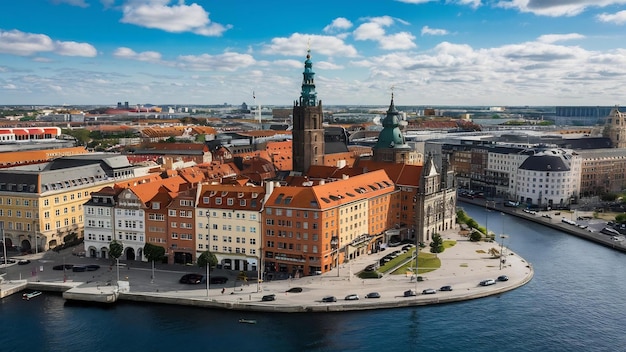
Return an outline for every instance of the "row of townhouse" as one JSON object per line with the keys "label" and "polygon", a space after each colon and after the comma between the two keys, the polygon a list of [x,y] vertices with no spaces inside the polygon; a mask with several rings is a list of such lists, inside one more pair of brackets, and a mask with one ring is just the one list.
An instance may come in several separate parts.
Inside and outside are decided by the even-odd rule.
{"label": "row of townhouse", "polygon": [[[89,257],[108,258],[108,247],[113,238],[124,245],[123,260],[146,260],[142,250],[147,242],[165,248],[167,263],[189,264],[195,262],[201,253],[209,250],[216,255],[220,267],[233,270],[279,272],[285,275],[310,275],[331,270],[339,264],[376,251],[385,243],[390,242],[391,236],[405,230],[403,238],[430,240],[432,234],[454,227],[455,207],[454,188],[441,190],[439,175],[432,164],[422,176],[422,166],[389,164],[389,170],[383,170],[383,164],[362,163],[375,170],[371,171],[358,168],[345,168],[340,176],[331,177],[291,179],[289,183],[270,181],[261,186],[250,183],[244,178],[236,177],[221,181],[200,179],[193,183],[177,174],[161,180],[120,184],[94,192],[85,206],[85,248]],[[420,178],[425,180],[422,188],[418,187]],[[416,207],[424,207],[425,211],[419,211]]]}

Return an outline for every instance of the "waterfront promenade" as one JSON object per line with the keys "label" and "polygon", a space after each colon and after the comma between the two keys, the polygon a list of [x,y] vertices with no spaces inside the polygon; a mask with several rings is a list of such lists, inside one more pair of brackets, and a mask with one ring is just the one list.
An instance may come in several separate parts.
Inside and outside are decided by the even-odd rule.
{"label": "waterfront promenade", "polygon": [[[343,311],[390,308],[454,302],[500,294],[518,287],[530,281],[533,275],[532,265],[517,255],[513,249],[504,249],[506,262],[501,268],[499,260],[488,253],[491,248],[500,249],[500,242],[471,242],[456,229],[442,233],[443,240],[455,240],[456,244],[437,255],[441,260],[441,268],[420,275],[425,280],[418,282],[408,274],[395,275],[387,274],[381,279],[360,279],[355,275],[369,264],[375,263],[393,248],[375,254],[363,256],[322,275],[258,283],[251,280],[247,282],[235,281],[232,276],[226,284],[210,286],[208,293],[205,284],[189,285],[177,283],[180,276],[186,272],[203,272],[197,267],[171,266],[159,267],[153,281],[150,264],[133,262],[120,270],[120,281],[129,288],[116,292],[115,280],[118,272],[105,266],[94,272],[67,273],[63,278],[62,272],[50,270],[53,264],[57,264],[63,253],[47,252],[31,259],[39,273],[24,280],[16,279],[17,272],[9,270],[1,286],[2,294],[27,288],[45,291],[65,291],[64,298],[69,299],[102,302],[121,300],[195,306],[249,311],[297,312]],[[479,282],[486,279],[495,279],[501,275],[507,275],[509,280],[489,286],[480,286]],[[70,255],[62,258],[65,262],[90,262],[96,259],[74,257]],[[321,302],[324,296],[336,296],[337,302],[332,303]],[[349,294],[357,294],[360,300],[348,301],[343,299]],[[381,297],[376,299],[364,297],[369,292],[378,292]],[[417,296],[403,297],[405,290],[416,290]],[[277,298],[273,301],[262,301],[262,296],[272,294]],[[434,294],[422,294],[422,290],[431,288],[438,291]],[[292,293],[285,292],[294,287],[302,288],[302,292]],[[439,291],[439,287],[451,285],[452,291]],[[215,271],[210,275],[224,275],[223,271]]]}

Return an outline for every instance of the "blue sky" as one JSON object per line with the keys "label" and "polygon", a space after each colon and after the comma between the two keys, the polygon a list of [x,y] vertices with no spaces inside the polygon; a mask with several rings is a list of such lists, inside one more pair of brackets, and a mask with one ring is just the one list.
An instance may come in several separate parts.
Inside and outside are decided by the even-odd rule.
{"label": "blue sky", "polygon": [[315,72],[318,97],[326,105],[388,105],[392,86],[397,105],[614,105],[623,103],[626,90],[626,0],[322,0],[312,1],[268,0],[3,0],[0,5],[0,104],[91,104],[114,105],[119,101],[134,104],[253,104],[252,91],[260,105],[291,105],[299,96],[306,50],[310,47]]}

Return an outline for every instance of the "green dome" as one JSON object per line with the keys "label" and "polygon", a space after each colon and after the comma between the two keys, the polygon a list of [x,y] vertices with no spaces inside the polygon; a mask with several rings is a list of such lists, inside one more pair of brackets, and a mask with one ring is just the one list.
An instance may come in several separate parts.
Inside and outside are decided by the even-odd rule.
{"label": "green dome", "polygon": [[373,149],[380,149],[384,148],[387,149],[391,148],[398,149],[404,149],[411,148],[406,143],[405,139],[399,127],[399,112],[395,108],[392,94],[391,104],[387,112],[387,116],[382,120],[383,129],[378,136],[378,140]]}

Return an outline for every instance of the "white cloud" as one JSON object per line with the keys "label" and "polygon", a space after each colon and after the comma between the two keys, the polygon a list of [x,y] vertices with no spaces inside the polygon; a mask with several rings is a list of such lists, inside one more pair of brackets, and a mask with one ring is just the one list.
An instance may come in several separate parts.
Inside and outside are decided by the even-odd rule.
{"label": "white cloud", "polygon": [[597,19],[602,22],[612,23],[616,24],[621,25],[626,23],[626,10],[623,10],[613,14],[603,13],[596,16]]}
{"label": "white cloud", "polygon": [[[364,41],[369,40],[378,42],[379,48],[386,50],[405,50],[415,48],[416,44],[412,41],[416,38],[410,32],[401,32],[394,34],[387,34],[385,28],[393,25],[396,21],[393,17],[385,16],[365,19],[369,22],[364,23],[357,27],[353,33],[354,39],[360,41]],[[405,23],[402,21],[398,20],[398,22]]]}
{"label": "white cloud", "polygon": [[481,0],[456,0],[453,2],[463,5],[467,5],[475,9],[481,6],[482,4]]}
{"label": "white cloud", "polygon": [[39,34],[27,33],[16,30],[8,31],[0,31],[0,53],[4,53],[22,56],[30,56],[38,53],[51,52],[59,55],[70,56],[95,57],[97,53],[96,49],[91,45],[87,43],[82,43],[67,41],[54,41],[48,36],[44,34]]}
{"label": "white cloud", "polygon": [[178,67],[189,70],[212,71],[234,71],[254,65],[256,62],[252,56],[248,54],[242,54],[231,52],[227,52],[219,55],[211,55],[207,54],[197,55],[185,55],[179,56],[176,63]]}
{"label": "white cloud", "polygon": [[334,19],[331,24],[328,25],[322,30],[326,33],[331,33],[333,32],[346,30],[352,27],[354,25],[350,21],[343,17],[339,17],[339,18]]}
{"label": "white cloud", "polygon": [[144,3],[138,2],[131,2],[123,6],[123,17],[120,21],[123,23],[128,23],[143,27],[158,29],[175,33],[190,32],[205,36],[221,36],[224,32],[232,27],[231,25],[223,25],[216,23],[212,23],[209,18],[209,13],[205,11],[202,7],[196,4],[186,5],[181,1],[178,5],[168,6],[169,0],[162,0]]}
{"label": "white cloud", "polygon": [[436,36],[447,35],[449,32],[447,30],[443,29],[439,29],[431,28],[427,26],[424,26],[421,31],[421,34],[422,36],[427,35],[438,35]]}
{"label": "white cloud", "polygon": [[495,5],[504,8],[516,9],[522,12],[526,12],[533,13],[537,15],[541,15],[553,17],[566,16],[576,16],[591,7],[604,7],[613,5],[626,4],[626,0],[500,0]]}
{"label": "white cloud", "polygon": [[68,5],[80,7],[85,8],[89,6],[85,1],[86,0],[53,0],[52,2],[56,4],[68,4]]}
{"label": "white cloud", "polygon": [[151,51],[147,51],[138,53],[129,48],[123,47],[119,47],[121,48],[116,49],[113,55],[118,58],[129,59],[140,61],[151,62],[157,62],[161,61],[161,54],[157,52]]}
{"label": "white cloud", "polygon": [[537,40],[538,41],[544,43],[553,43],[563,41],[565,41],[583,39],[585,38],[585,36],[577,33],[570,33],[568,34],[548,34],[540,36]]}
{"label": "white cloud", "polygon": [[342,39],[334,36],[311,35],[295,33],[288,38],[282,37],[272,39],[271,44],[266,45],[263,50],[263,54],[268,54],[304,56],[309,46],[313,55],[318,54],[330,56],[353,57],[357,57],[357,50],[351,45],[346,44]]}
{"label": "white cloud", "polygon": [[71,41],[63,42],[59,41],[55,41],[55,52],[60,55],[67,56],[72,56],[93,57],[97,56],[97,51],[92,45],[85,43],[80,43]]}

